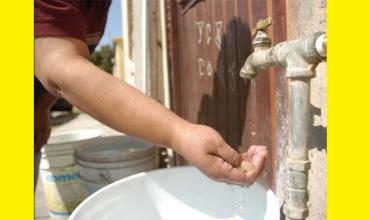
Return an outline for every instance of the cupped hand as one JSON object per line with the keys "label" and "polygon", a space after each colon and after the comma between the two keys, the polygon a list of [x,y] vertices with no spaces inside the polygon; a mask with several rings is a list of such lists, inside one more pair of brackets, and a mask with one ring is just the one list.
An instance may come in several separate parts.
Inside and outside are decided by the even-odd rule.
{"label": "cupped hand", "polygon": [[251,146],[247,152],[243,154],[241,154],[236,151],[225,142],[218,132],[211,128],[203,125],[190,124],[190,125],[183,128],[181,134],[173,141],[174,149],[188,160],[188,161],[196,166],[209,177],[215,180],[244,186],[252,184],[256,179],[263,169],[267,154],[267,149],[263,146]]}
{"label": "cupped hand", "polygon": [[253,183],[258,177],[262,171],[264,167],[266,159],[267,159],[267,148],[264,146],[255,145],[251,145],[247,151],[248,152],[242,153],[243,161],[240,166],[242,171],[246,172],[247,178],[250,183]]}

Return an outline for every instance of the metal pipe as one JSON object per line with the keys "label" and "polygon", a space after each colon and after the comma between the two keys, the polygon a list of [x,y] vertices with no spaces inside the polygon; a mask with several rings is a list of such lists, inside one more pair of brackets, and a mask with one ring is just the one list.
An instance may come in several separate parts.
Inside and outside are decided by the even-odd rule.
{"label": "metal pipe", "polygon": [[298,79],[293,79],[289,80],[289,140],[287,161],[287,185],[288,197],[284,206],[284,212],[287,217],[294,219],[305,219],[308,215],[308,210],[307,203],[308,199],[307,194],[308,170],[310,166],[310,162],[308,159],[308,149],[310,113],[310,78],[300,78]]}
{"label": "metal pipe", "polygon": [[310,165],[308,158],[308,148],[310,121],[310,79],[315,76],[315,69],[318,64],[326,58],[326,34],[322,33],[316,33],[307,38],[284,42],[280,43],[275,46],[270,48],[270,39],[264,30],[272,23],[270,18],[257,23],[257,28],[253,31],[254,35],[253,43],[254,51],[247,59],[240,73],[243,78],[252,79],[257,76],[258,69],[265,69],[271,66],[281,66],[287,69],[286,75],[289,79],[289,144],[286,164],[287,168],[287,183],[288,197],[284,206],[284,211],[287,220],[298,220],[305,219],[308,215],[308,209],[307,204],[308,198],[307,194],[308,172]]}

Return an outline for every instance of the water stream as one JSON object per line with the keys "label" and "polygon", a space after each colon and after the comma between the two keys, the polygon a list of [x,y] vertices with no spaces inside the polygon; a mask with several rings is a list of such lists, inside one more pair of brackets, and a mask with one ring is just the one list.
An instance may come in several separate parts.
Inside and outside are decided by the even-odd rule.
{"label": "water stream", "polygon": [[245,203],[243,206],[243,196],[241,192],[241,190],[246,190],[242,187],[234,185],[230,185],[232,193],[232,207],[234,215],[232,219],[230,220],[247,220],[247,213],[245,207]]}

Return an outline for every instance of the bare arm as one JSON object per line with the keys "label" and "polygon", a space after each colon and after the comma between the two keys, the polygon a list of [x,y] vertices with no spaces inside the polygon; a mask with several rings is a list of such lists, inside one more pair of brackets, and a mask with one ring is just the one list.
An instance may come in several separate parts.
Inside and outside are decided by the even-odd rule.
{"label": "bare arm", "polygon": [[172,135],[180,126],[184,126],[186,122],[150,98],[129,85],[107,74],[87,60],[88,51],[84,43],[78,40],[71,39],[47,38],[35,39],[36,71],[37,76],[49,91],[54,95],[58,97],[62,97],[100,121],[119,131],[124,132],[131,135],[138,136],[144,139],[163,146],[169,146]]}
{"label": "bare arm", "polygon": [[249,176],[237,169],[243,160],[242,156],[225,143],[219,134],[211,128],[190,123],[184,120],[149,97],[143,94],[136,89],[99,69],[88,60],[88,50],[85,44],[78,40],[70,38],[40,38],[35,40],[35,71],[38,78],[49,92],[55,96],[64,98],[98,120],[119,131],[147,140],[158,145],[171,147],[197,166],[208,175],[216,179],[239,184],[243,184],[254,181],[260,171],[267,151],[263,149],[250,160],[255,165],[255,171],[249,173]]}

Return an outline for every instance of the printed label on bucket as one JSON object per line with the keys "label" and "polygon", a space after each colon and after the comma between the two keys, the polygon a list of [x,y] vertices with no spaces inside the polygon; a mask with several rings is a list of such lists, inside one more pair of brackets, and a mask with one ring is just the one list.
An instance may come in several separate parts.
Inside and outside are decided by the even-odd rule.
{"label": "printed label on bucket", "polygon": [[58,168],[54,168],[47,170],[40,170],[40,174],[42,179],[46,199],[50,214],[64,216],[68,217],[79,204],[85,198],[85,194],[80,182],[78,170],[77,166],[71,166],[69,167]]}

